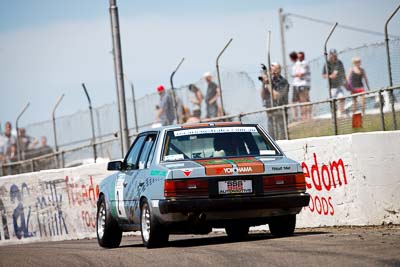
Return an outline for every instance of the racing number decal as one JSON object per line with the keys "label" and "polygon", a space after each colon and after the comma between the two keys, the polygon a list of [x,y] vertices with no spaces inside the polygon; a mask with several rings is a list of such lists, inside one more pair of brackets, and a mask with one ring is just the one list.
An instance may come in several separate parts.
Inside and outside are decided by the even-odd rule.
{"label": "racing number decal", "polygon": [[117,177],[115,185],[115,194],[116,200],[115,202],[116,206],[117,214],[119,218],[127,218],[126,211],[125,213],[124,198],[124,191],[125,175],[122,175]]}

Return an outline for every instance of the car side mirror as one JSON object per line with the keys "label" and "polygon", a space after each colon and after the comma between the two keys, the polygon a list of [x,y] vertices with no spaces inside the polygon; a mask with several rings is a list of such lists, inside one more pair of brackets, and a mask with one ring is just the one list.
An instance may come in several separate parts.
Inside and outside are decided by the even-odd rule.
{"label": "car side mirror", "polygon": [[107,166],[107,170],[112,171],[119,171],[123,170],[123,162],[121,161],[112,161],[110,162],[109,162]]}

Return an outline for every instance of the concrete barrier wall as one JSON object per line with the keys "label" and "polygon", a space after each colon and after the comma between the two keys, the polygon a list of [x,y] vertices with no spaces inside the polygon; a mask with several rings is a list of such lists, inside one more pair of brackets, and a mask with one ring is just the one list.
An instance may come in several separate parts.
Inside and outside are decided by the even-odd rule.
{"label": "concrete barrier wall", "polygon": [[25,242],[77,239],[95,237],[96,204],[100,181],[111,173],[106,171],[106,163],[99,163],[58,170],[52,170],[4,177],[0,177],[0,244],[11,244]]}
{"label": "concrete barrier wall", "polygon": [[310,138],[288,141],[280,141],[279,144],[288,156],[301,163],[306,177],[307,190],[312,197],[309,206],[305,208],[298,218],[297,227],[331,226],[338,225],[379,225],[385,223],[400,224],[400,131],[382,132],[364,133],[331,137]]}
{"label": "concrete barrier wall", "polygon": [[[382,132],[302,139],[289,141],[280,141],[279,144],[288,156],[300,162],[306,175],[307,189],[312,197],[309,207],[305,207],[299,216],[297,226],[304,227],[343,225],[378,225],[384,223],[400,224],[400,131],[395,132]],[[96,202],[99,182],[110,173],[106,171],[106,163],[98,163],[72,168],[9,176],[0,178],[0,245],[25,242],[73,239],[95,237]]]}

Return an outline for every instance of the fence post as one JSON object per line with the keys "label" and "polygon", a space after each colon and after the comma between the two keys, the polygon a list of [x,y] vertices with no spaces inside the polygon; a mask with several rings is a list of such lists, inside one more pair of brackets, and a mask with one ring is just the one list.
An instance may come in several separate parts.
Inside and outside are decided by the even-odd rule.
{"label": "fence post", "polygon": [[[392,87],[393,85],[392,73],[391,68],[391,62],[390,53],[389,42],[388,29],[388,25],[390,21],[400,8],[400,4],[389,17],[386,22],[385,25],[384,29],[385,33],[385,42],[386,48],[387,62],[388,72],[389,82],[389,86]],[[393,126],[394,130],[397,130],[397,123],[395,109],[394,105],[395,99],[394,95],[393,90],[390,90],[390,97],[392,113],[393,121]]]}
{"label": "fence post", "polygon": [[[331,82],[329,76],[328,58],[327,45],[330,38],[338,24],[337,22],[336,22],[331,29],[331,30],[325,41],[324,47],[325,65],[325,70],[327,77],[326,77],[328,84],[328,88],[329,96],[330,100],[332,98],[331,89]],[[331,102],[331,111],[333,118],[333,122],[334,132],[336,136],[338,132],[337,127],[336,107],[336,100],[333,100],[333,102]]]}
{"label": "fence post", "polygon": [[289,135],[288,118],[288,107],[285,105],[282,110],[283,114],[284,122],[285,132],[285,136],[286,140],[289,140]]}
{"label": "fence post", "polygon": [[241,112],[238,117],[239,120],[242,124],[242,119],[243,115]]}
{"label": "fence post", "polygon": [[93,111],[90,97],[87,91],[86,87],[84,83],[82,83],[82,86],[86,95],[88,102],[89,106],[90,118],[91,122],[92,140],[93,150],[94,162],[96,163],[97,158],[96,141],[95,130],[94,126],[94,122]]}
{"label": "fence post", "polygon": [[32,158],[30,161],[31,165],[30,163],[31,171],[32,172],[34,172],[34,162]]}
{"label": "fence post", "polygon": [[384,105],[384,101],[382,93],[383,89],[379,90],[379,99],[380,109],[381,125],[383,131],[386,131],[385,123],[384,118],[384,114],[383,109]]}
{"label": "fence post", "polygon": [[281,41],[282,59],[283,72],[285,79],[288,79],[287,71],[286,54],[285,32],[285,22],[286,16],[283,12],[283,8],[279,8],[278,12],[280,28]]}
{"label": "fence post", "polygon": [[337,118],[336,110],[337,110],[336,104],[337,100],[335,97],[334,99],[330,99],[331,113],[332,114],[333,126],[334,135],[338,135],[338,131]]}
{"label": "fence post", "polygon": [[233,38],[231,38],[222,50],[217,57],[216,62],[216,66],[217,74],[218,84],[220,91],[220,98],[222,113],[223,116],[225,116],[225,111],[223,102],[222,89],[220,74],[219,65],[219,60],[221,56],[230,44],[232,42]]}
{"label": "fence post", "polygon": [[16,144],[17,152],[17,157],[19,162],[21,159],[21,148],[19,132],[19,124],[18,126],[19,120],[24,113],[27,109],[29,106],[30,104],[29,101],[18,116],[16,120],[16,124],[17,138]]}
{"label": "fence post", "polygon": [[[58,145],[57,138],[56,125],[55,112],[58,106],[62,100],[64,96],[64,94],[62,94],[57,101],[54,107],[53,106],[52,115],[53,128],[54,140],[55,150],[57,154],[59,148]],[[56,159],[57,165],[57,169],[59,166],[59,162],[58,153]]]}
{"label": "fence post", "polygon": [[62,168],[65,168],[65,158],[64,157],[65,153],[63,149],[61,152],[61,158]]}
{"label": "fence post", "polygon": [[173,100],[174,111],[175,113],[176,123],[179,124],[179,116],[177,103],[176,98],[175,90],[173,82],[173,78],[175,74],[178,70],[185,59],[186,58],[182,58],[181,60],[174,71],[171,73],[170,80],[171,87]]}
{"label": "fence post", "polygon": [[129,81],[131,86],[132,100],[133,104],[133,108],[135,123],[135,130],[137,134],[139,131],[137,115],[136,100],[135,96],[135,92],[133,82]]}

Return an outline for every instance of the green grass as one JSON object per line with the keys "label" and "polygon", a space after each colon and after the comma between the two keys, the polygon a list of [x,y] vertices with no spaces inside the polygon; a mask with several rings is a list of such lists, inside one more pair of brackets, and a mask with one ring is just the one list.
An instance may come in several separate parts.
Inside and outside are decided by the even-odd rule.
{"label": "green grass", "polygon": [[[333,124],[332,119],[316,119],[318,120],[313,120],[289,124],[289,139],[295,139],[309,137],[325,136],[334,135]],[[338,134],[348,134],[362,132],[380,131],[382,130],[380,113],[375,115],[363,115],[362,120],[362,128],[352,128],[352,117],[340,118],[337,119],[338,127]],[[394,130],[392,117],[392,113],[385,113],[385,122],[386,130]],[[399,130],[400,124],[400,112],[396,112],[397,124]]]}

